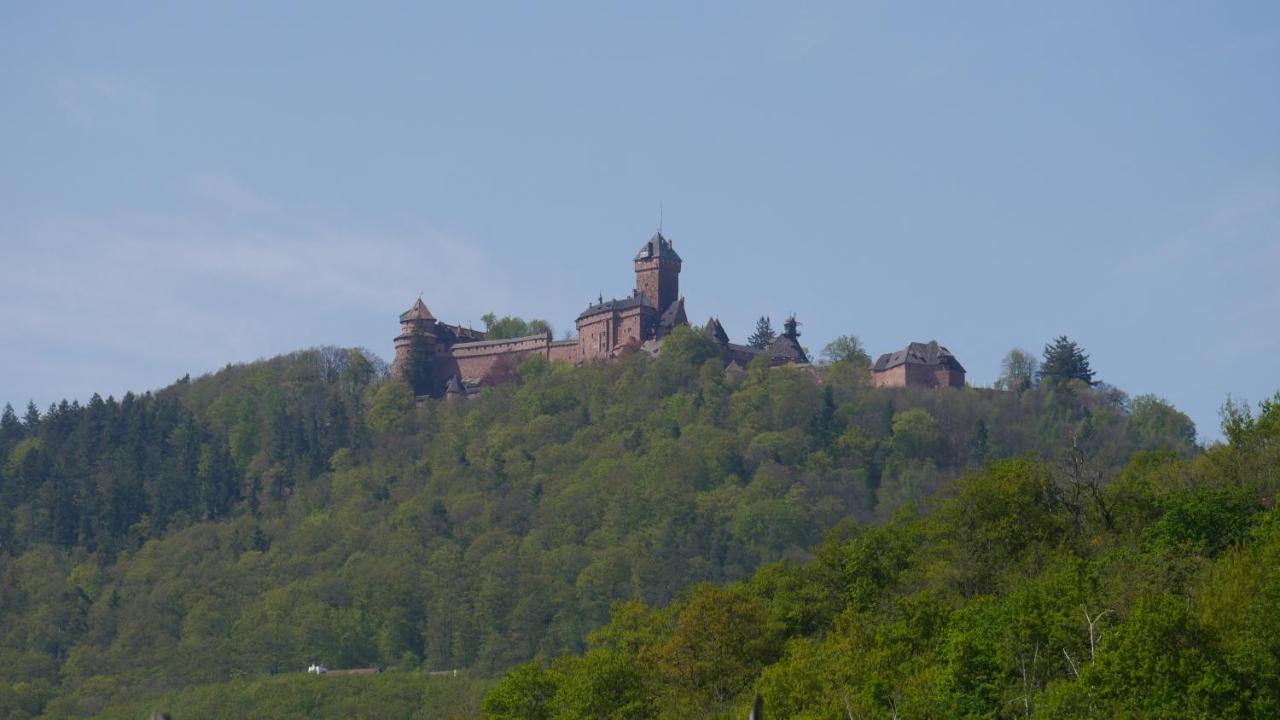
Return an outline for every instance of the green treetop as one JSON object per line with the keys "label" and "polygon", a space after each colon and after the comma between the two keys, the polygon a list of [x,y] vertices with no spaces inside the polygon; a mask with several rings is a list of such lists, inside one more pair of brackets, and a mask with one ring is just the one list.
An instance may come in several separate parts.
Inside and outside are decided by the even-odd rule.
{"label": "green treetop", "polygon": [[1074,379],[1080,380],[1092,386],[1097,383],[1093,380],[1095,373],[1090,368],[1089,357],[1077,344],[1064,335],[1059,337],[1045,347],[1042,365],[1037,373],[1038,379],[1064,382]]}

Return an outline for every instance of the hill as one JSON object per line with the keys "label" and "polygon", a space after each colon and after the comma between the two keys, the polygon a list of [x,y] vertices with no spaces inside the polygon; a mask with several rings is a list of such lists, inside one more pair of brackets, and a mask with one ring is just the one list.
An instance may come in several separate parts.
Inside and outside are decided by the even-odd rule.
{"label": "hill", "polygon": [[806,720],[848,718],[1272,718],[1280,711],[1280,512],[1273,501],[1280,482],[1280,398],[1279,393],[1254,415],[1245,407],[1227,404],[1224,427],[1230,442],[1186,461],[1165,452],[1140,453],[1106,486],[1097,486],[1077,463],[1061,467],[1025,458],[1000,460],[955,482],[927,516],[905,511],[882,525],[844,524],[831,532],[808,563],[779,562],[762,566],[745,582],[700,586],[661,609],[633,601],[616,605],[611,623],[591,636],[587,652],[523,665],[507,674],[484,700],[485,717],[491,720],[606,718],[743,718],[754,702],[762,702],[767,716]]}
{"label": "hill", "polygon": [[656,360],[639,354],[619,363],[575,368],[533,359],[517,368],[518,382],[488,390],[476,400],[415,403],[406,385],[386,380],[379,362],[358,351],[314,350],[221,371],[150,393],[0,417],[0,712],[14,717],[83,715],[192,687],[299,672],[313,661],[332,667],[379,666],[403,671],[460,669],[489,677],[533,658],[595,651],[587,636],[610,621],[610,606],[620,600],[678,609],[698,583],[753,582],[762,566],[812,567],[813,547],[829,528],[887,521],[946,506],[939,495],[967,473],[999,459],[1030,457],[1103,480],[1119,472],[1136,452],[1160,449],[1186,459],[1199,455],[1189,420],[1153,397],[1132,402],[1078,383],[1014,392],[869,388],[860,369],[840,363],[819,371],[759,364],[726,373],[705,338],[681,329]]}

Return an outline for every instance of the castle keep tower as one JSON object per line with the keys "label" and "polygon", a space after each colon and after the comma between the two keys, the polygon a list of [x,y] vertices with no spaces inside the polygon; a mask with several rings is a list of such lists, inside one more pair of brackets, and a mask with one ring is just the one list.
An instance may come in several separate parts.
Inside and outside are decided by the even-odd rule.
{"label": "castle keep tower", "polygon": [[660,315],[666,312],[679,297],[679,277],[682,261],[680,257],[675,251],[670,240],[666,239],[659,230],[642,247],[634,259],[636,278],[636,292],[654,305]]}
{"label": "castle keep tower", "polygon": [[402,378],[408,382],[416,395],[430,395],[435,391],[431,362],[438,345],[437,321],[419,297],[410,309],[400,315],[401,333],[394,339],[395,357],[390,370],[392,377]]}

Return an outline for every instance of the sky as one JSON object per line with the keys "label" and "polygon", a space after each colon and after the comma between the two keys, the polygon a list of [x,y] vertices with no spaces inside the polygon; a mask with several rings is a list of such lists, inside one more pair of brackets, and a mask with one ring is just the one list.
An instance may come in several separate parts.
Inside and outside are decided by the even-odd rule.
{"label": "sky", "polygon": [[1010,348],[1039,352],[1054,337],[1067,334],[1089,353],[1098,378],[1134,394],[1156,393],[1191,415],[1203,439],[1218,438],[1218,409],[1228,396],[1255,402],[1280,391],[1280,8],[1276,2],[880,3],[81,3],[0,3],[0,403],[39,404],[149,390],[237,363],[319,345],[362,346],[390,360],[398,317],[419,295],[442,320],[475,325],[486,312],[548,319],[560,335],[596,296],[626,296],[634,285],[631,257],[660,224],[685,261],[680,284],[692,322],[718,316],[735,342],[746,338],[758,317],[798,315],[804,344],[815,352],[837,335],[857,334],[873,356],[934,338],[952,350],[977,386],[991,384]]}

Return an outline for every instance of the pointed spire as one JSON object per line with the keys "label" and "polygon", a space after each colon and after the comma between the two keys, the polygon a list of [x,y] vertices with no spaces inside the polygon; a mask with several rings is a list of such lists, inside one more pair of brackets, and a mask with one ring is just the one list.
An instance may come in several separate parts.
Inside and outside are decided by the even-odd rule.
{"label": "pointed spire", "polygon": [[427,321],[427,320],[434,321],[435,318],[419,296],[411,308],[400,316],[401,322],[414,321],[414,320]]}

